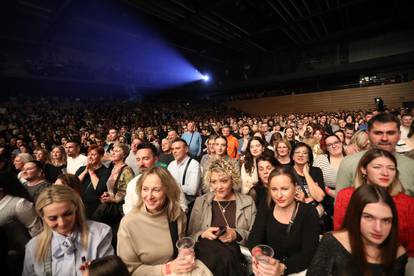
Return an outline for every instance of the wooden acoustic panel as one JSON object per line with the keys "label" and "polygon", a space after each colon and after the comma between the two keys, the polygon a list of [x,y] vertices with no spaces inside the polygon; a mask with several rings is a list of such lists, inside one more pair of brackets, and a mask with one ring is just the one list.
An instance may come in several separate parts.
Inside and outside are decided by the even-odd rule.
{"label": "wooden acoustic panel", "polygon": [[253,114],[262,115],[280,113],[278,114],[311,112],[318,112],[322,111],[329,112],[337,112],[343,110],[362,110],[375,108],[375,104],[374,100],[377,96],[382,98],[386,107],[392,108],[401,107],[403,102],[414,101],[414,85],[411,81],[405,83],[391,84],[375,86],[363,87],[301,94],[295,94],[284,96],[267,97],[258,99],[243,100],[224,103],[228,106]]}

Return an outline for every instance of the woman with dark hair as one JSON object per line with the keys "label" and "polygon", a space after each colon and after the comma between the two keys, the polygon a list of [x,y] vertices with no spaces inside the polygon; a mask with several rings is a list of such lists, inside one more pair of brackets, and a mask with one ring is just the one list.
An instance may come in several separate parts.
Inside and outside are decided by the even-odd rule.
{"label": "woman with dark hair", "polygon": [[[251,249],[260,244],[265,244],[271,247],[275,253],[276,265],[265,264],[258,262],[253,255],[253,270],[256,275],[286,275],[294,273],[302,272],[306,270],[312,259],[317,247],[319,238],[319,221],[318,214],[315,208],[309,204],[305,204],[297,200],[297,185],[294,177],[290,170],[283,168],[277,168],[270,173],[268,180],[268,193],[266,202],[263,202],[259,208],[257,216],[249,237],[247,245]],[[274,266],[281,266],[285,273],[281,273]],[[269,271],[273,268],[273,273],[264,273],[265,269]]]}
{"label": "woman with dark hair", "polygon": [[103,193],[107,191],[106,183],[108,179],[111,171],[102,164],[102,159],[105,153],[103,148],[95,145],[93,145],[88,148],[87,165],[81,167],[77,170],[76,174],[81,182],[82,192],[82,197],[85,205],[86,215],[88,219],[92,219],[97,208],[101,202],[100,199]]}
{"label": "woman with dark hair", "polygon": [[258,176],[259,176],[259,181],[253,188],[251,195],[255,201],[257,207],[265,200],[267,196],[268,184],[268,179],[271,171],[281,166],[279,162],[276,160],[272,154],[264,153],[256,159]]}
{"label": "woman with dark hair", "polygon": [[291,148],[293,148],[299,141],[298,142],[295,138],[295,131],[293,127],[288,126],[288,127],[285,128],[284,133],[284,137],[290,144]]}
{"label": "woman with dark hair", "polygon": [[306,274],[310,276],[331,275],[382,275],[403,276],[405,273],[405,266],[407,262],[407,255],[404,248],[398,244],[398,214],[393,200],[385,188],[377,185],[362,185],[353,193],[346,211],[344,222],[340,230],[325,235],[322,239],[318,249],[310,266]]}
{"label": "woman with dark hair", "polygon": [[253,187],[257,184],[258,180],[258,176],[256,166],[256,160],[264,151],[266,147],[265,141],[258,137],[253,137],[248,143],[243,165],[241,167],[241,177],[242,183],[241,190],[242,194],[248,194]]}
{"label": "woman with dark hair", "polygon": [[345,123],[351,125],[352,125],[352,126],[354,130],[358,130],[359,125],[356,122],[353,115],[349,114],[348,113],[345,117]]}
{"label": "woman with dark hair", "polygon": [[66,172],[66,168],[67,160],[66,152],[63,146],[57,146],[52,149],[52,150],[50,154],[50,161],[45,163],[45,176],[48,181],[52,183],[54,183],[59,175]]}
{"label": "woman with dark hair", "polygon": [[414,119],[410,126],[408,134],[406,139],[404,139],[402,144],[401,145],[397,145],[397,152],[402,152],[407,156],[414,159]]}
{"label": "woman with dark hair", "polygon": [[313,161],[313,154],[311,148],[306,144],[302,142],[298,142],[292,151],[291,156],[292,161],[293,159],[293,174],[300,189],[298,189],[298,198],[302,201],[306,203],[310,204],[316,207],[320,216],[324,214],[325,210],[322,204],[325,197],[325,186],[321,169],[316,167],[312,167]]}
{"label": "woman with dark hair", "polygon": [[326,186],[326,191],[329,196],[335,197],[336,177],[338,172],[339,166],[344,157],[344,151],[342,143],[339,137],[335,135],[330,135],[325,138],[326,151],[325,154],[316,156],[312,165],[319,168],[322,170],[324,182]]}
{"label": "woman with dark hair", "polygon": [[111,255],[96,259],[87,264],[84,271],[83,276],[129,276],[130,274],[125,264],[122,259],[115,255]]}
{"label": "woman with dark hair", "polygon": [[334,136],[335,135],[339,138],[342,143],[344,143],[345,139],[345,134],[343,130],[338,130],[334,132]]}
{"label": "woman with dark hair", "polygon": [[57,178],[55,182],[52,184],[57,185],[63,185],[67,186],[71,188],[80,196],[81,196],[81,183],[78,177],[77,176],[72,174],[67,173],[65,174],[60,174]]}
{"label": "woman with dark hair", "polygon": [[276,145],[275,145],[279,140],[283,139],[283,138],[282,134],[278,131],[272,134],[270,139],[269,144],[267,147],[269,149],[275,152],[276,152]]}
{"label": "woman with dark hair", "polygon": [[411,260],[414,256],[414,222],[413,218],[414,214],[414,198],[409,196],[404,193],[404,189],[398,177],[397,162],[393,154],[387,151],[379,149],[370,149],[362,157],[357,167],[356,176],[352,187],[345,188],[338,193],[334,207],[334,229],[337,230],[343,226],[344,217],[352,195],[358,187],[369,185],[378,185],[384,187],[392,198],[396,206],[399,220],[398,228],[399,230],[399,239],[401,243],[405,248]]}

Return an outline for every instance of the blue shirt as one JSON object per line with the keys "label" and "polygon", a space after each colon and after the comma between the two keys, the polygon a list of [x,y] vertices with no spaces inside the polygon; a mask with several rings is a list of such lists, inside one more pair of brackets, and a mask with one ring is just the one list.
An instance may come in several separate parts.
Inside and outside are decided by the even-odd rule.
{"label": "blue shirt", "polygon": [[186,132],[182,134],[181,138],[186,141],[189,149],[189,153],[194,157],[197,157],[201,155],[202,141],[202,140],[201,136],[199,132],[196,131],[192,133],[190,132]]}

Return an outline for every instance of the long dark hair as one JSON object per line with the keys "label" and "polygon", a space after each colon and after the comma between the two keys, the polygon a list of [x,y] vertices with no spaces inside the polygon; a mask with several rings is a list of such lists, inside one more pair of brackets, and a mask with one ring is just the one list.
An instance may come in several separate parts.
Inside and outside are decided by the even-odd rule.
{"label": "long dark hair", "polygon": [[389,275],[392,274],[392,267],[397,255],[398,243],[398,217],[396,208],[393,200],[385,188],[375,185],[361,185],[353,194],[346,212],[342,228],[348,231],[349,235],[350,245],[352,253],[352,258],[357,268],[359,268],[362,275],[366,275],[369,273],[367,260],[366,259],[366,252],[363,243],[361,231],[361,216],[366,205],[372,203],[382,202],[389,206],[392,212],[392,225],[390,234],[388,236],[380,246],[381,256],[381,264],[385,270],[385,275]]}
{"label": "long dark hair", "polygon": [[264,151],[265,147],[266,149],[266,144],[264,140],[259,137],[252,137],[252,139],[250,139],[247,145],[246,153],[245,155],[244,164],[246,171],[249,175],[252,173],[254,166],[254,159],[250,151],[250,146],[252,141],[258,141],[262,146]]}
{"label": "long dark hair", "polygon": [[14,174],[13,174],[9,172],[0,172],[0,189],[2,189],[4,194],[7,195],[24,198],[27,200],[32,202],[33,200],[27,191]]}
{"label": "long dark hair", "polygon": [[125,276],[130,275],[127,268],[125,264],[119,257],[115,255],[110,255],[112,256],[106,256],[92,261],[88,268],[90,276]]}

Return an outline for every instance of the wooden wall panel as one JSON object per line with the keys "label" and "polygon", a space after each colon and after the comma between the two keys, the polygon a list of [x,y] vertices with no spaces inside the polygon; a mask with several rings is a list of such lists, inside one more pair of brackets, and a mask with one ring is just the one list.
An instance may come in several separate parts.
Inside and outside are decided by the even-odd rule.
{"label": "wooden wall panel", "polygon": [[285,96],[268,97],[257,99],[245,100],[225,103],[227,106],[236,108],[240,110],[254,114],[272,114],[277,113],[281,114],[295,112],[308,112],[331,111],[349,110],[368,109],[375,108],[374,98],[379,97],[383,99],[385,105],[390,108],[398,107],[402,106],[402,102],[414,101],[414,86],[413,82],[402,83],[345,89],[311,93]]}

